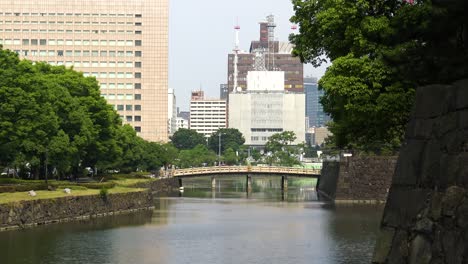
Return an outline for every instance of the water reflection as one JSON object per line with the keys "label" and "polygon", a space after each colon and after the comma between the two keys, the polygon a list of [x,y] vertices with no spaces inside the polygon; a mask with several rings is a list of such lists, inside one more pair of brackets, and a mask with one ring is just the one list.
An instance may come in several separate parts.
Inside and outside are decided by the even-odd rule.
{"label": "water reflection", "polygon": [[212,191],[210,178],[202,179],[184,180],[185,190],[181,198],[177,192],[172,197],[156,199],[154,211],[96,219],[86,222],[51,225],[22,231],[0,232],[0,263],[51,263],[157,263],[168,264],[191,263],[289,263],[351,264],[369,263],[372,250],[379,223],[381,207],[357,206],[345,206],[331,207],[317,200],[317,196],[314,190],[315,182],[309,179],[289,179],[288,192],[282,192],[280,178],[254,179],[251,193],[247,194],[244,178],[218,178],[216,188]]}

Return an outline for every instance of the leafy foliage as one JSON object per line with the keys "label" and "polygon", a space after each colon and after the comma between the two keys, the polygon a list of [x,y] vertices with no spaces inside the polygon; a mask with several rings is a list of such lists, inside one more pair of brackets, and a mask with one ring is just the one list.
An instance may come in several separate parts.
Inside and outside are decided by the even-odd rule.
{"label": "leafy foliage", "polygon": [[468,39],[468,18],[466,14],[468,7],[468,2],[463,0],[445,1],[416,0],[412,5],[408,1],[360,0],[292,0],[295,14],[290,20],[300,26],[299,34],[290,36],[290,40],[295,46],[293,53],[303,60],[318,66],[328,58],[333,62],[319,85],[326,93],[322,101],[325,111],[331,114],[334,121],[330,129],[334,135],[331,142],[341,148],[348,147],[364,149],[394,149],[399,146],[414,96],[414,88],[420,85],[436,83],[445,83],[468,76]]}
{"label": "leafy foliage", "polygon": [[265,146],[265,150],[269,153],[267,156],[266,160],[269,165],[273,165],[292,166],[300,163],[297,158],[301,151],[301,146],[293,146],[291,145],[297,138],[294,132],[290,131],[283,131],[285,132],[275,134],[271,136]]}
{"label": "leafy foliage", "polygon": [[202,134],[198,133],[194,130],[182,128],[181,128],[175,132],[171,138],[172,143],[177,149],[182,150],[186,150],[195,148],[196,146],[200,144],[202,145],[206,144],[206,140],[204,136]]}
{"label": "leafy foliage", "polygon": [[232,128],[220,128],[210,136],[208,140],[208,144],[209,148],[215,152],[218,152],[219,148],[220,138],[219,136],[221,135],[221,152],[223,153],[229,148],[234,151],[238,151],[245,142],[245,140],[242,134],[238,129]]}

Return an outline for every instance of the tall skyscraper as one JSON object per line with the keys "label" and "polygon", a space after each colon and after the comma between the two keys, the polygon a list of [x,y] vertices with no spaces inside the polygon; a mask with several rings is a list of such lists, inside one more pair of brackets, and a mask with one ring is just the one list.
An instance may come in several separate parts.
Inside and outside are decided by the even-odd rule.
{"label": "tall skyscraper", "polygon": [[54,65],[73,66],[75,70],[82,71],[85,76],[94,76],[100,82],[101,94],[117,110],[124,122],[133,126],[140,136],[151,141],[168,141],[168,128],[167,124],[168,108],[168,0],[76,0],[72,1],[54,0],[24,0],[18,1],[0,0],[0,43],[6,48],[14,51],[24,58],[36,61],[44,61]]}
{"label": "tall skyscraper", "polygon": [[305,114],[307,118],[308,116],[309,127],[321,127],[326,125],[326,123],[330,121],[330,117],[323,111],[323,107],[320,102],[320,97],[324,96],[324,91],[318,89],[318,85],[317,78],[310,77],[306,77],[304,80],[305,93],[306,97],[305,110],[306,108]]}
{"label": "tall skyscraper", "polygon": [[[237,82],[239,87],[243,90],[247,90],[247,75],[248,71],[261,70],[255,65],[258,61],[266,68],[262,70],[277,71],[285,71],[285,77],[284,90],[296,92],[304,92],[303,81],[303,65],[298,57],[293,57],[291,54],[293,47],[289,42],[281,42],[275,39],[274,30],[276,26],[274,18],[271,14],[265,21],[260,22],[260,38],[251,42],[250,48],[248,53],[239,51],[237,64],[238,72]],[[234,62],[235,53],[228,54],[228,78],[227,82],[229,91],[232,92],[234,88]]]}

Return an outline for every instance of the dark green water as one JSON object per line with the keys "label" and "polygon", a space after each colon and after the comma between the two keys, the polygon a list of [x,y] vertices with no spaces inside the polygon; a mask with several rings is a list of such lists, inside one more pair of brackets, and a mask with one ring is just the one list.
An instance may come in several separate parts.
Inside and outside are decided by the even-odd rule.
{"label": "dark green water", "polygon": [[204,263],[310,263],[326,264],[339,263],[353,264],[370,262],[381,215],[383,208],[374,206],[344,206],[332,207],[317,200],[317,195],[312,188],[315,183],[308,180],[290,180],[287,195],[281,195],[279,179],[264,178],[254,181],[253,193],[247,196],[243,179],[218,179],[216,192],[212,193],[210,179],[184,181],[185,190],[181,198],[177,192],[173,197],[156,199],[156,210],[128,215],[103,218],[89,221],[52,225],[26,230],[0,233],[0,263],[45,263],[49,264],[92,263],[159,263],[163,264]]}

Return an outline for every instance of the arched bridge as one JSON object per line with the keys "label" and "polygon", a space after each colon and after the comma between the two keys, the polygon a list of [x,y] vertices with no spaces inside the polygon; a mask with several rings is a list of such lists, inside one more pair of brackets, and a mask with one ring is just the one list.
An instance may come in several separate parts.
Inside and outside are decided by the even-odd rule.
{"label": "arched bridge", "polygon": [[312,169],[289,167],[267,166],[219,166],[215,167],[203,167],[195,168],[179,169],[172,171],[171,176],[179,179],[179,184],[180,188],[183,188],[182,178],[209,176],[212,176],[212,188],[215,188],[216,184],[216,176],[227,175],[246,175],[246,188],[247,192],[251,191],[252,179],[252,175],[264,175],[281,176],[281,184],[282,190],[287,190],[288,183],[287,182],[288,177],[300,177],[317,178],[320,180],[321,169]]}
{"label": "arched bridge", "polygon": [[224,174],[266,174],[291,176],[302,177],[311,177],[316,178],[320,177],[321,169],[311,169],[290,167],[268,166],[217,166],[215,167],[201,167],[195,168],[179,169],[175,170],[172,174],[173,177],[195,177]]}

